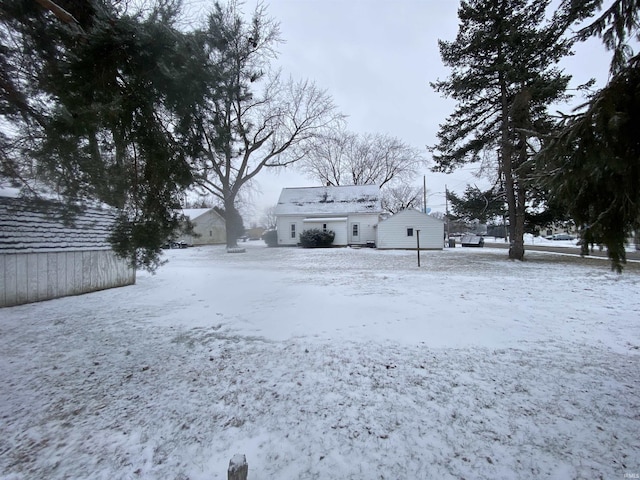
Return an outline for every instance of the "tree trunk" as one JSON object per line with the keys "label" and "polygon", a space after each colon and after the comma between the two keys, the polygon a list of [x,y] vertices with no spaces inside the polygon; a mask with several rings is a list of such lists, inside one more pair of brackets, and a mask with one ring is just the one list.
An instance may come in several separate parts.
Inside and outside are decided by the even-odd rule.
{"label": "tree trunk", "polygon": [[524,246],[524,237],[526,202],[526,174],[523,170],[527,160],[527,143],[526,134],[522,131],[530,127],[530,107],[531,95],[529,89],[522,85],[522,87],[514,99],[511,108],[511,122],[514,133],[514,137],[518,140],[513,149],[514,156],[511,168],[512,185],[514,189],[513,199],[515,216],[514,219],[514,226],[510,254],[510,258],[519,260],[523,260],[525,251]]}
{"label": "tree trunk", "polygon": [[508,99],[508,93],[504,74],[500,73],[499,78],[501,93],[501,108],[502,122],[501,129],[500,164],[505,184],[505,191],[508,209],[510,246],[509,253],[509,259],[523,260],[524,255],[523,236],[524,224],[522,219],[521,229],[518,225],[519,220],[517,204],[516,191],[512,162],[513,150],[509,121],[510,117],[510,107]]}
{"label": "tree trunk", "polygon": [[524,188],[519,185],[514,185],[515,191],[514,200],[515,198],[515,209],[513,235],[511,240],[511,244],[509,254],[509,259],[523,260],[525,251],[524,244],[525,194]]}
{"label": "tree trunk", "polygon": [[235,206],[235,196],[230,193],[225,196],[224,204],[225,212],[226,243],[227,248],[237,248],[237,241],[243,230],[242,218]]}

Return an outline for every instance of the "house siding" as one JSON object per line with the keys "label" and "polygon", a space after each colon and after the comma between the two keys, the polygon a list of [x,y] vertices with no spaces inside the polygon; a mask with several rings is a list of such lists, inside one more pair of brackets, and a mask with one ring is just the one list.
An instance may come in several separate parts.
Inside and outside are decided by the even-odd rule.
{"label": "house siding", "polygon": [[[278,245],[287,246],[296,246],[299,242],[299,236],[303,229],[303,224],[304,216],[279,216],[276,221],[276,225],[278,241]],[[291,224],[296,224],[295,238],[291,238]]]}
{"label": "house siding", "polygon": [[[278,216],[277,222],[278,245],[287,246],[297,245],[300,242],[299,237],[303,230],[307,230],[316,228],[321,230],[324,224],[328,225],[326,229],[335,232],[334,246],[345,246],[355,244],[360,245],[364,245],[368,242],[376,242],[376,234],[375,225],[377,224],[378,214],[354,214],[352,215],[341,215],[339,220],[335,220],[328,217],[322,217],[317,221],[313,221],[313,217],[307,216]],[[354,239],[352,235],[352,227],[353,223],[359,223],[359,238]],[[291,238],[291,224],[296,224],[296,238]]]}
{"label": "house siding", "polygon": [[347,233],[347,220],[330,220],[326,219],[319,221],[311,221],[307,220],[303,222],[303,230],[309,230],[314,229],[323,230],[323,226],[326,225],[327,231],[332,231],[335,235],[332,245],[337,246],[343,246],[347,245],[348,240]]}
{"label": "house siding", "polygon": [[[377,229],[377,247],[380,249],[415,249],[417,246],[417,230],[420,230],[420,249],[430,249],[439,250],[443,248],[444,242],[444,223],[416,210],[404,210],[379,223]],[[413,236],[407,236],[407,228],[413,228]]]}
{"label": "house siding", "polygon": [[214,245],[226,243],[226,229],[224,220],[215,210],[211,209],[204,213],[190,219],[194,227],[193,231],[198,235],[183,235],[178,238],[178,241],[182,241],[190,245],[198,246],[199,245]]}
{"label": "house siding", "polygon": [[[376,227],[379,220],[379,214],[371,215],[355,214],[349,216],[349,219],[347,227],[348,231],[350,245],[364,245],[371,242],[376,242]],[[352,227],[355,222],[359,225],[359,238],[353,238],[352,233],[353,229]]]}
{"label": "house siding", "polygon": [[[282,191],[275,211],[278,245],[297,245],[299,241],[299,236],[302,231],[315,228],[322,229],[326,223],[326,229],[335,232],[334,246],[340,246],[365,244],[376,241],[376,232],[375,228],[381,212],[379,187],[375,185],[354,185],[350,186],[341,186],[286,188]],[[353,224],[358,224],[358,236],[354,238],[353,231]],[[291,238],[291,225],[295,225],[296,233],[295,238]]]}

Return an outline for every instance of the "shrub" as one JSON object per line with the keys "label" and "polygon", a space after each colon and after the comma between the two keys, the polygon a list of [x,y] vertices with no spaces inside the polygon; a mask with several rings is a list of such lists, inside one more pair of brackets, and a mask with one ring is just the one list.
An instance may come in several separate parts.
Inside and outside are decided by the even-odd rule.
{"label": "shrub", "polygon": [[300,235],[300,243],[302,247],[306,248],[329,247],[333,242],[336,234],[332,231],[324,231],[317,229],[310,229],[308,230],[304,230]]}
{"label": "shrub", "polygon": [[277,231],[275,230],[268,230],[270,231],[266,231],[262,236],[263,241],[264,240],[268,247],[272,247],[277,246]]}

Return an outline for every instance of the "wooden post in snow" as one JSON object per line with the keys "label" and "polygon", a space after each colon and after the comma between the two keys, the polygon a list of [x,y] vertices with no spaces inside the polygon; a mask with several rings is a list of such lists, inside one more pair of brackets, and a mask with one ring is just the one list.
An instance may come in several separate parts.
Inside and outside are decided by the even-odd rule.
{"label": "wooden post in snow", "polygon": [[420,230],[416,230],[417,247],[417,251],[418,267],[420,267],[420,249],[419,234]]}
{"label": "wooden post in snow", "polygon": [[248,466],[245,455],[241,454],[235,454],[230,461],[228,471],[228,480],[247,480],[248,470]]}

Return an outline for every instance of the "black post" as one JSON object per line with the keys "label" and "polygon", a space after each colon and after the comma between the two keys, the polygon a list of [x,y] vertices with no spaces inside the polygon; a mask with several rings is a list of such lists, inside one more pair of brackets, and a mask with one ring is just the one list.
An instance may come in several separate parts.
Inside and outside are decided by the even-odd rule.
{"label": "black post", "polygon": [[420,249],[419,234],[420,230],[416,230],[417,248],[418,267],[420,267]]}

